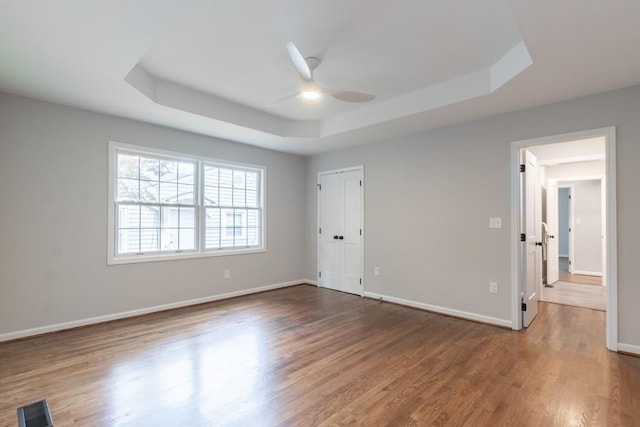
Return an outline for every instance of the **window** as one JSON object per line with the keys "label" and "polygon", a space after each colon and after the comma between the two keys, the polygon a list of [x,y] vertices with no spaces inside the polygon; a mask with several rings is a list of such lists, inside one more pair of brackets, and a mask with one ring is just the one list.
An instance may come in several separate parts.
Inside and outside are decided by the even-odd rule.
{"label": "window", "polygon": [[110,143],[110,168],[109,263],[121,263],[251,252],[264,250],[263,223],[263,189],[264,168],[252,166],[229,164],[214,160],[115,143]]}
{"label": "window", "polygon": [[260,244],[260,217],[261,213],[259,192],[260,178],[260,171],[234,168],[208,163],[204,163],[204,200],[203,204],[205,208],[205,248],[210,249],[220,249],[240,247],[250,247]]}

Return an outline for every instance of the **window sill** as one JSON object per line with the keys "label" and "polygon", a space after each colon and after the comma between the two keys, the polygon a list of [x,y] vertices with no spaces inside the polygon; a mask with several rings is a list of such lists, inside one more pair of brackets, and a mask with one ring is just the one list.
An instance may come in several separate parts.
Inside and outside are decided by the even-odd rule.
{"label": "window sill", "polygon": [[242,255],[266,252],[266,247],[258,247],[256,248],[225,250],[213,250],[202,252],[188,252],[163,255],[152,254],[154,255],[136,255],[112,257],[108,257],[107,261],[107,265],[133,264],[138,263],[156,262],[181,260],[188,259],[205,258],[223,256]]}

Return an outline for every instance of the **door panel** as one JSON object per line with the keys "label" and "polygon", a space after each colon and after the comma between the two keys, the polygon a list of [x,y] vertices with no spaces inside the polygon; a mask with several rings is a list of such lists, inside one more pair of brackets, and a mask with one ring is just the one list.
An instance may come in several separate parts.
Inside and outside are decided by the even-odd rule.
{"label": "door panel", "polygon": [[344,173],[342,177],[344,196],[344,210],[343,214],[344,222],[344,233],[343,282],[342,286],[344,291],[358,294],[362,294],[361,273],[362,269],[361,254],[361,216],[361,171],[352,171]]}
{"label": "door panel", "polygon": [[361,253],[359,247],[355,245],[348,245],[344,244],[343,278],[341,290],[352,293],[360,294],[362,287],[360,283],[361,272],[360,263],[360,257]]}
{"label": "door panel", "polygon": [[537,216],[539,211],[536,207],[536,193],[541,193],[537,181],[537,158],[530,152],[524,149],[524,156],[525,172],[521,174],[523,182],[523,200],[524,204],[523,215],[523,226],[526,237],[523,261],[524,282],[522,287],[524,295],[524,301],[526,304],[526,311],[523,311],[523,327],[528,327],[537,314],[537,307],[539,298],[538,283],[539,265],[537,265],[539,245],[535,244],[541,240],[539,235],[541,226],[540,220]]}
{"label": "door panel", "polygon": [[320,272],[319,282],[320,286],[331,287],[339,282],[340,270],[339,255],[339,240],[333,238],[338,235],[338,230],[341,229],[340,216],[334,215],[334,212],[340,207],[340,195],[337,176],[333,175],[328,175],[320,177],[320,184],[322,189],[319,200],[320,206],[320,217],[319,226],[322,231],[319,235],[319,263],[318,267]]}
{"label": "door panel", "polygon": [[360,202],[360,183],[358,170],[353,172],[344,173],[343,181],[344,197],[344,230],[345,242],[352,244],[358,244],[360,237],[359,233],[360,227],[360,215],[361,211]]}

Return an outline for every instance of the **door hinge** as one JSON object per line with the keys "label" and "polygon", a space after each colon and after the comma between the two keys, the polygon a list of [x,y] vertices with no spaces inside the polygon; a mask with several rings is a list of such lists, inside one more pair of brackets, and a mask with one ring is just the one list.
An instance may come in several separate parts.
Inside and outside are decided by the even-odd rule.
{"label": "door hinge", "polygon": [[521,303],[521,307],[522,311],[527,311],[527,304],[525,303]]}
{"label": "door hinge", "polygon": [[362,284],[362,280],[361,277],[359,283]]}
{"label": "door hinge", "polygon": [[570,226],[568,230],[570,233],[572,231]]}
{"label": "door hinge", "polygon": [[360,234],[362,237],[362,229],[360,229]]}
{"label": "door hinge", "polygon": [[321,271],[319,271],[319,277],[321,277]]}
{"label": "door hinge", "polygon": [[571,199],[571,195],[569,193],[568,198],[569,199]]}
{"label": "door hinge", "polygon": [[317,184],[317,186],[320,192],[321,188],[321,184]]}
{"label": "door hinge", "polygon": [[362,180],[360,180],[359,183],[360,183],[360,187],[362,187]]}
{"label": "door hinge", "polygon": [[520,166],[520,172],[525,172],[526,167],[524,166],[526,165],[522,164]]}
{"label": "door hinge", "polygon": [[520,240],[521,242],[525,242],[526,240],[526,234],[522,233],[520,235]]}
{"label": "door hinge", "polygon": [[572,265],[572,261],[570,259],[568,262],[569,265]]}
{"label": "door hinge", "polygon": [[321,234],[322,230],[320,226],[319,230],[319,234]]}

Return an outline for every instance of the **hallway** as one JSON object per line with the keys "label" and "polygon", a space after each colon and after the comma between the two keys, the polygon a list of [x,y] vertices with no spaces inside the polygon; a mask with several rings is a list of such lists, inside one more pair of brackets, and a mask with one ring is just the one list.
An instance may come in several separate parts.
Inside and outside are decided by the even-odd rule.
{"label": "hallway", "polygon": [[571,274],[568,271],[568,259],[560,256],[559,261],[560,270],[559,275],[560,280],[554,283],[550,286],[542,286],[540,298],[541,301],[559,304],[593,309],[597,310],[606,311],[607,292],[607,288],[602,285],[602,277],[598,276],[594,276]]}

